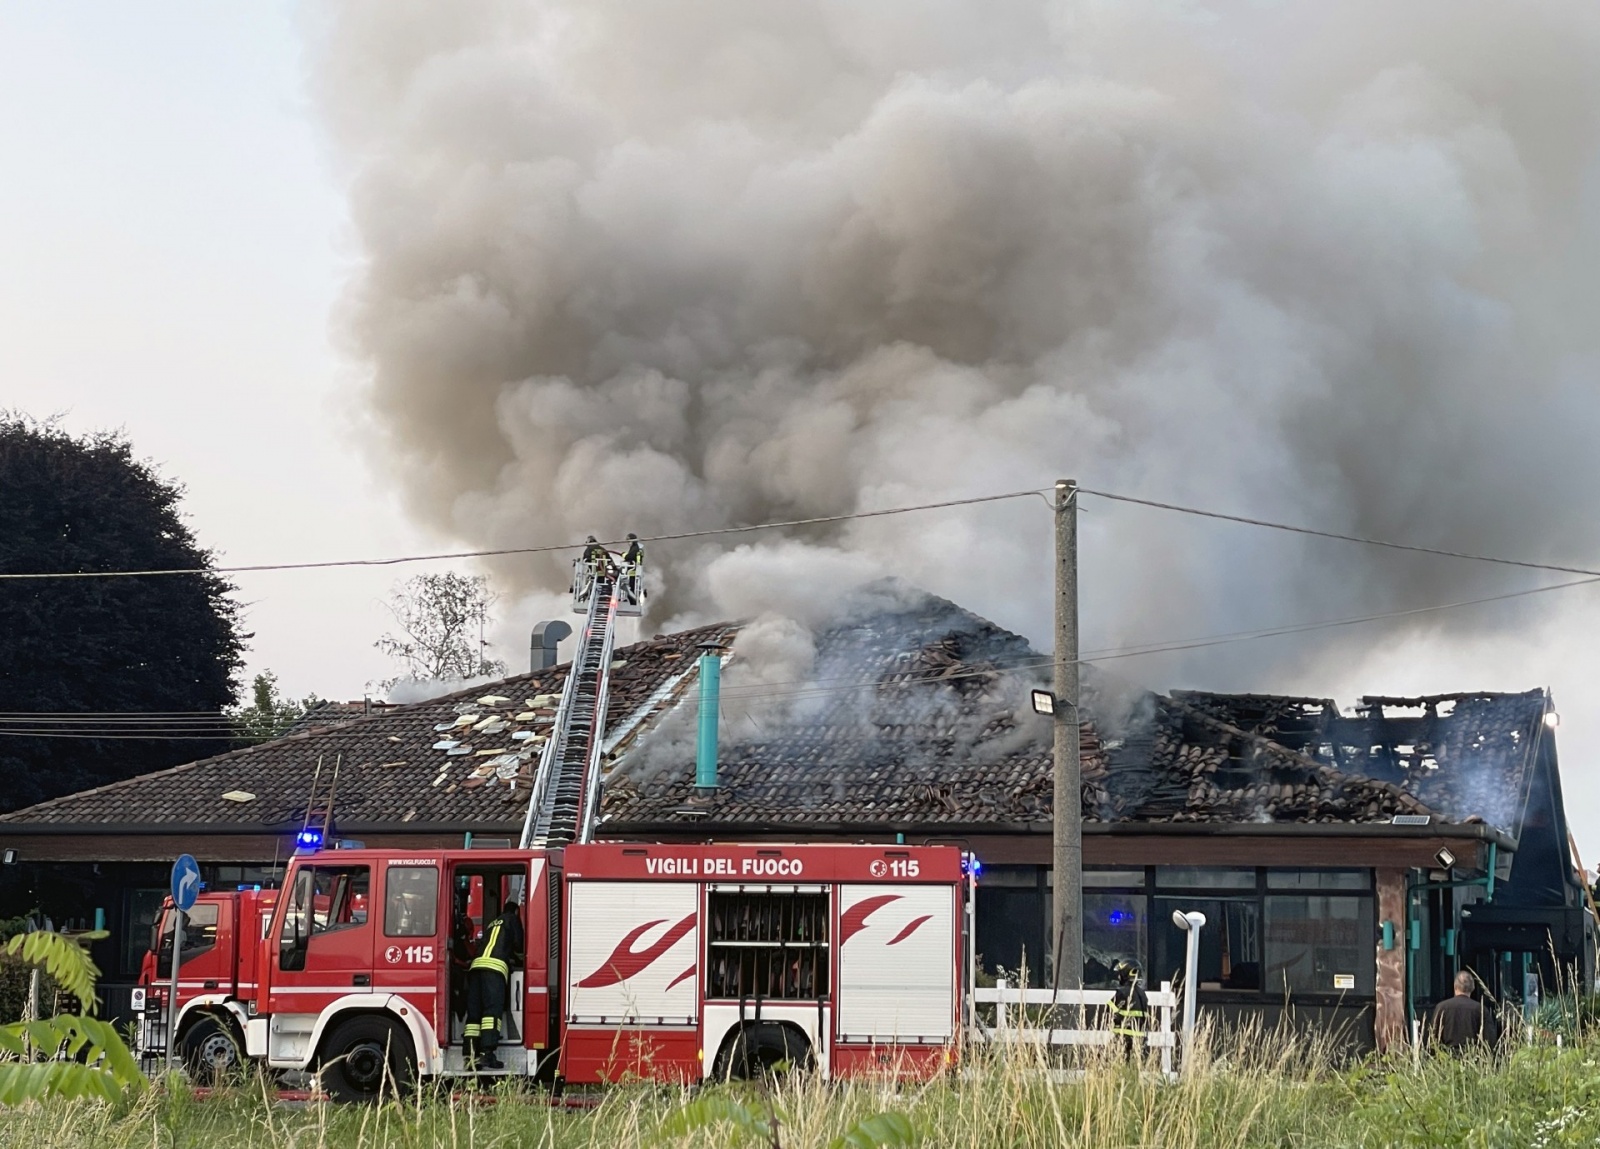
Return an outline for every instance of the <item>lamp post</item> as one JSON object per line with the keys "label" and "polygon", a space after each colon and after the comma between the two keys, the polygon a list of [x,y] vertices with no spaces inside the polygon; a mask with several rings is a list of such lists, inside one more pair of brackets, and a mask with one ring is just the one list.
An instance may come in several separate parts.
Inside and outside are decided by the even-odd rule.
{"label": "lamp post", "polygon": [[1200,934],[1207,920],[1203,913],[1196,911],[1187,912],[1176,910],[1172,913],[1172,923],[1186,934],[1183,1021],[1184,1067],[1188,1065],[1187,1055],[1191,1044],[1196,1015],[1197,980]]}

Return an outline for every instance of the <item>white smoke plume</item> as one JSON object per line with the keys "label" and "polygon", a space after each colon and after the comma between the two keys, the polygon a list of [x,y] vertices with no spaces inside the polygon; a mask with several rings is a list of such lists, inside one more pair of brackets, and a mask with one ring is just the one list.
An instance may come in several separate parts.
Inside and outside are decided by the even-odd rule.
{"label": "white smoke plume", "polygon": [[[339,319],[354,352],[369,365],[373,454],[422,521],[486,548],[823,515],[1080,480],[1086,484],[1440,546],[1580,563],[1597,552],[1596,372],[1600,370],[1600,7],[1566,2],[1264,3],[795,0],[459,0],[343,0],[311,31],[317,97],[346,170],[362,261]],[[1508,572],[1202,523],[1085,499],[1083,528],[1086,647],[1381,610],[1526,583]],[[1031,500],[770,536],[657,546],[654,625],[768,612],[796,618],[839,588],[892,572],[1049,645],[1050,515]],[[496,567],[527,593],[565,587],[565,559]]]}

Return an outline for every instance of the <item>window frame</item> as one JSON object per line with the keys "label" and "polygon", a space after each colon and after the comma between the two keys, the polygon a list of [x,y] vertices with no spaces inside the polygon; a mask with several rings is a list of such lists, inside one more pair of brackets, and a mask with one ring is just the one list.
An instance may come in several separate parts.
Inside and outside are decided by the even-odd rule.
{"label": "window frame", "polygon": [[[437,863],[395,865],[391,862],[385,868],[383,910],[383,936],[389,938],[434,938],[438,935],[441,868]],[[430,911],[429,927],[425,930],[402,930],[391,928],[391,911],[395,903],[392,899],[396,893],[413,896],[416,891],[403,889],[404,883],[400,883],[397,889],[396,876],[408,876],[429,870],[433,877],[431,896],[424,900]]]}

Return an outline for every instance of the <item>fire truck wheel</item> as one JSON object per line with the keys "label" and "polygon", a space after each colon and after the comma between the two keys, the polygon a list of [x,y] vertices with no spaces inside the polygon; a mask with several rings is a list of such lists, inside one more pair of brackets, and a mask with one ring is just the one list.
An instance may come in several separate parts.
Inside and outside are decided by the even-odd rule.
{"label": "fire truck wheel", "polygon": [[179,1048],[185,1067],[194,1083],[211,1086],[240,1074],[243,1064],[242,1040],[231,1022],[209,1015],[198,1018],[184,1033],[180,1040]]}
{"label": "fire truck wheel", "polygon": [[806,1038],[791,1027],[777,1023],[755,1023],[739,1031],[725,1048],[716,1076],[720,1079],[737,1079],[752,1080],[785,1072],[811,1068],[812,1052]]}
{"label": "fire truck wheel", "polygon": [[400,1026],[383,1017],[366,1015],[355,1017],[338,1024],[325,1043],[320,1072],[322,1085],[336,1101],[368,1102],[409,1089],[416,1077],[416,1060],[409,1036]]}

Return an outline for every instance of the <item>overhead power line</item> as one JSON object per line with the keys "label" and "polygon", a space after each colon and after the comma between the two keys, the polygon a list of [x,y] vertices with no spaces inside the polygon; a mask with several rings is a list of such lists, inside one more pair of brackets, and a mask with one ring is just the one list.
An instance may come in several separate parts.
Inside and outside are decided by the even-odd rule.
{"label": "overhead power line", "polygon": [[[194,726],[164,724],[160,712],[0,712],[0,736],[97,739],[224,740],[240,738],[237,727],[211,726],[217,733],[199,734]],[[1379,613],[1147,643],[1094,649],[1084,652],[1078,663],[1088,666],[1118,660],[1357,625],[1493,603],[1600,583],[1599,576],[1476,598]],[[898,682],[848,677],[801,679],[723,686],[723,703],[774,701],[817,697],[863,690],[951,682],[1005,672],[1050,669],[1055,659],[1041,655],[943,675],[910,677]],[[215,724],[216,714],[206,716]]]}
{"label": "overhead power line", "polygon": [[[575,542],[525,547],[396,556],[380,558],[238,565],[206,568],[180,568],[132,570],[0,573],[0,581],[145,577],[180,575],[214,575],[359,567],[380,567],[422,562],[539,554],[582,550],[588,542]],[[997,502],[1044,494],[1048,487],[922,504],[788,520],[671,533],[640,537],[640,543],[663,542],[809,526]],[[632,540],[601,540],[608,547],[622,547]]]}
{"label": "overhead power line", "polygon": [[1600,569],[1513,559],[1452,550],[1324,530],[1086,488],[1079,488],[1079,493],[1116,501],[1218,520],[1388,549],[1543,571],[1600,577]]}
{"label": "overhead power line", "polygon": [[[0,581],[148,577],[178,575],[223,575],[268,572],[393,566],[413,563],[527,555],[581,550],[587,544],[574,542],[522,547],[403,555],[391,557],[240,565],[205,568],[171,568],[100,571],[0,572]],[[1080,494],[1189,515],[1381,548],[1540,571],[1600,577],[1600,569],[1494,556],[1344,533],[1083,487]],[[850,521],[998,502],[1033,496],[1045,496],[1054,488],[1039,488],[914,505],[645,536],[638,541],[650,543],[734,535]],[[603,540],[604,546],[624,546],[629,540]]]}

